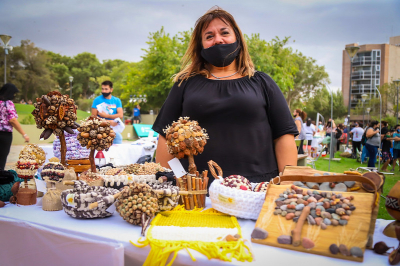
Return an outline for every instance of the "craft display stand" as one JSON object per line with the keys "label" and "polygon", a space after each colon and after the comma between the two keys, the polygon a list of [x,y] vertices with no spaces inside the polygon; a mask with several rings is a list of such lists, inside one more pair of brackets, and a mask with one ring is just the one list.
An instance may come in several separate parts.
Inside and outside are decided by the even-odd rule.
{"label": "craft display stand", "polygon": [[371,220],[375,225],[375,220],[373,216],[376,200],[376,193],[335,192],[341,194],[345,197],[354,196],[352,202],[357,209],[351,215],[347,225],[343,226],[330,226],[325,230],[320,229],[318,225],[311,225],[305,222],[302,228],[300,239],[307,238],[311,239],[316,245],[311,249],[306,249],[301,246],[296,246],[289,244],[279,244],[277,240],[279,236],[286,235],[292,235],[292,230],[296,227],[296,223],[292,220],[287,220],[280,215],[273,215],[276,206],[275,202],[285,190],[292,188],[290,184],[284,185],[282,181],[280,186],[276,184],[275,180],[281,179],[287,182],[295,180],[313,182],[318,178],[322,182],[327,182],[327,180],[338,181],[355,181],[367,183],[376,189],[374,183],[370,180],[364,177],[356,175],[352,176],[341,175],[319,176],[286,176],[274,179],[269,183],[264,204],[255,226],[261,228],[268,232],[268,237],[265,239],[252,239],[252,242],[298,251],[354,261],[363,261],[363,257],[345,256],[340,254],[333,255],[329,250],[330,244],[345,244],[349,249],[352,247],[359,247],[364,252],[371,234],[370,229]]}
{"label": "craft display stand", "polygon": [[72,159],[67,161],[67,167],[69,168],[73,168],[76,173],[81,173],[86,171],[90,169],[91,169],[90,160],[88,159]]}

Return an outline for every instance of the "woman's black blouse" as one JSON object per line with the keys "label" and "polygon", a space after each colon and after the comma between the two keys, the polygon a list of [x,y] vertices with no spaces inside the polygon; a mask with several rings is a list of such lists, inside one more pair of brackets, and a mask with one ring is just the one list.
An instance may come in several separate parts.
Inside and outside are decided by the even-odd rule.
{"label": "woman's black blouse", "polygon": [[[202,128],[206,129],[210,137],[204,148],[204,152],[194,157],[195,162],[198,171],[208,170],[207,161],[212,160],[221,166],[225,177],[233,174],[245,176],[252,182],[268,181],[278,175],[278,167],[274,152],[274,140],[286,134],[298,135],[298,131],[281,90],[270,76],[262,72],[256,72],[254,76],[250,78],[248,76],[231,80],[211,80],[201,75],[196,75],[181,83],[175,83],[170,92],[153,126],[153,130],[165,137],[164,129],[180,117],[188,117],[192,120],[197,120]],[[188,166],[188,159],[180,159],[186,170]]]}

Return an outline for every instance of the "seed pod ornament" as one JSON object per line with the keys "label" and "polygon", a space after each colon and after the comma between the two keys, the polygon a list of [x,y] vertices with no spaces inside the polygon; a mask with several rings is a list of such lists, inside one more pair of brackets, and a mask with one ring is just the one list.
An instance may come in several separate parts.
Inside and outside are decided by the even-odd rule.
{"label": "seed pod ornament", "polygon": [[116,209],[123,219],[132,224],[142,226],[142,234],[144,237],[144,233],[151,220],[155,214],[158,210],[157,195],[154,193],[149,185],[140,183],[133,183],[128,186],[125,186],[122,191],[118,198],[116,205]]}
{"label": "seed pod ornament", "polygon": [[[101,119],[95,116],[90,116],[84,121],[82,121],[80,126],[77,130],[79,131],[77,138],[83,148],[84,147],[90,149],[90,153],[89,158],[91,165],[91,170],[94,174],[96,171],[94,156],[95,150],[99,151],[104,150],[108,151],[109,148],[112,144],[116,134],[110,127],[110,123]],[[101,138],[98,136],[101,135]]]}
{"label": "seed pod ornament", "polygon": [[72,99],[67,95],[63,95],[59,92],[53,91],[46,95],[42,95],[40,98],[36,98],[36,102],[34,104],[35,109],[32,112],[38,129],[45,128],[39,138],[48,139],[52,133],[60,137],[61,147],[61,164],[66,165],[65,157],[66,151],[66,146],[64,132],[73,133],[72,129],[76,129],[79,125],[75,122],[77,118],[76,112],[77,108],[73,99]]}
{"label": "seed pod ornament", "polygon": [[197,121],[189,120],[189,117],[180,117],[178,121],[172,123],[172,125],[167,127],[164,131],[166,135],[167,144],[169,153],[180,159],[187,157],[189,161],[189,168],[188,170],[190,174],[195,174],[197,169],[194,160],[194,156],[202,153],[209,137],[205,130],[199,126]]}

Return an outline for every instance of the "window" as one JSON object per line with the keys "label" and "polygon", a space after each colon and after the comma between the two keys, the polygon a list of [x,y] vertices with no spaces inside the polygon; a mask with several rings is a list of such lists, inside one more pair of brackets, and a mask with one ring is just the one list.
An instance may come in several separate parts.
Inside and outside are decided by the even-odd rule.
{"label": "window", "polygon": [[376,65],[375,68],[376,66],[376,71],[380,71],[380,65]]}
{"label": "window", "polygon": [[375,80],[376,85],[380,85],[380,80],[378,79]]}
{"label": "window", "polygon": [[380,52],[382,51],[378,50],[377,49],[376,54],[379,58],[380,56],[381,53]]}

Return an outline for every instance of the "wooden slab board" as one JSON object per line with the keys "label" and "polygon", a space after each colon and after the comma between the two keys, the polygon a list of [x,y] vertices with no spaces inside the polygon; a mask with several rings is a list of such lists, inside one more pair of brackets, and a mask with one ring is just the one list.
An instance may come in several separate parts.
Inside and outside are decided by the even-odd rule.
{"label": "wooden slab board", "polygon": [[306,237],[311,239],[315,244],[314,248],[307,250],[301,246],[297,247],[290,245],[279,244],[276,239],[282,235],[291,235],[291,230],[293,230],[296,223],[291,220],[287,220],[280,215],[273,215],[276,205],[275,200],[288,188],[292,185],[274,185],[270,183],[266,194],[266,198],[255,226],[265,229],[269,234],[267,238],[263,240],[256,239],[252,239],[252,242],[293,250],[303,252],[321,255],[330,257],[362,262],[364,258],[358,258],[351,256],[344,256],[340,254],[334,255],[330,253],[329,248],[330,244],[345,244],[349,249],[355,246],[360,247],[364,251],[367,243],[372,211],[371,205],[374,200],[374,194],[368,193],[340,192],[344,197],[353,195],[355,199],[351,201],[357,209],[353,212],[346,226],[328,226],[326,230],[322,230],[318,225],[310,225],[305,221],[302,231],[301,238]]}
{"label": "wooden slab board", "polygon": [[73,160],[69,160],[67,161],[68,165],[90,165],[90,163],[89,159],[75,159]]}

